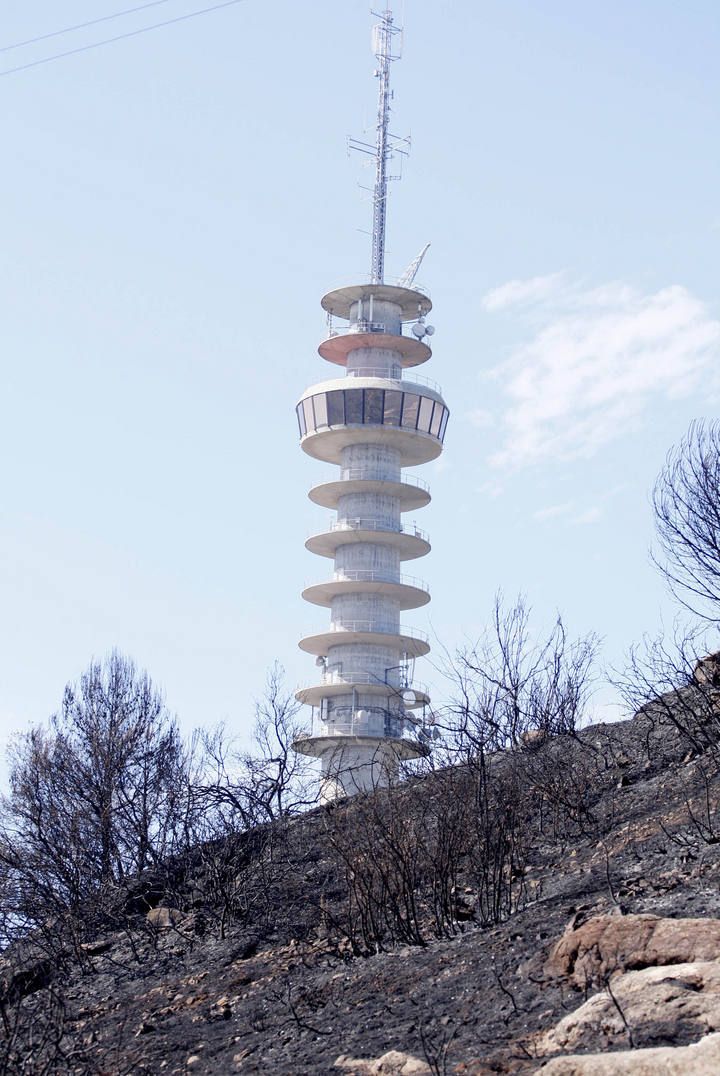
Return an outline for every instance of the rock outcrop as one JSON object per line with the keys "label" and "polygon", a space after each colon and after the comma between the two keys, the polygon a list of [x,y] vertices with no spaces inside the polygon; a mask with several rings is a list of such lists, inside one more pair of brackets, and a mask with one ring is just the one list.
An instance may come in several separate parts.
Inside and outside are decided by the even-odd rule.
{"label": "rock outcrop", "polygon": [[652,914],[594,916],[576,927],[572,925],[553,948],[545,966],[548,976],[567,978],[582,990],[591,984],[603,983],[614,972],[671,964],[681,964],[719,959],[720,955],[720,920],[704,918],[693,919],[660,917]]}
{"label": "rock outcrop", "polygon": [[426,1062],[418,1058],[400,1051],[392,1050],[375,1060],[357,1059],[341,1055],[335,1062],[334,1067],[354,1076],[431,1076],[432,1070]]}
{"label": "rock outcrop", "polygon": [[538,1048],[541,1055],[585,1049],[616,1048],[634,1044],[633,1028],[643,1043],[671,1044],[681,1039],[699,1039],[709,1031],[720,1031],[720,963],[708,961],[675,965],[667,965],[619,974],[610,980],[607,989],[596,994],[539,1039]]}
{"label": "rock outcrop", "polygon": [[576,1055],[553,1059],[539,1068],[537,1072],[543,1076],[716,1076],[720,1071],[720,1033],[715,1033],[707,1036],[697,1043],[678,1047],[663,1047],[624,1051],[605,1054]]}

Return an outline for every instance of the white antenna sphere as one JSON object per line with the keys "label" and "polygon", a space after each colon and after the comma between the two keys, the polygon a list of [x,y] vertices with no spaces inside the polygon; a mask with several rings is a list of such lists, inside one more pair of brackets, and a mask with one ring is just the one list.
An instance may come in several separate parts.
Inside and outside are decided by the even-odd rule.
{"label": "white antenna sphere", "polygon": [[356,716],[358,720],[362,721],[366,720],[368,716],[368,712],[363,709],[357,710]]}
{"label": "white antenna sphere", "polygon": [[417,700],[415,691],[411,690],[405,690],[402,694],[402,698],[403,702],[409,705],[414,704]]}

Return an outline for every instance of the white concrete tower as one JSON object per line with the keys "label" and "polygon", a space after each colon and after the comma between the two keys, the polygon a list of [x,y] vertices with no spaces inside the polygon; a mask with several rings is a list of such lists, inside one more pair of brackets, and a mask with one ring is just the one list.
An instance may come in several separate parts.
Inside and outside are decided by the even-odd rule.
{"label": "white concrete tower", "polygon": [[389,162],[399,148],[388,131],[390,107],[389,74],[395,28],[391,11],[384,11],[373,37],[380,86],[376,145],[364,147],[376,157],[371,282],[333,290],[322,299],[331,331],[318,350],[323,359],[344,369],[345,376],[324,381],[307,389],[296,407],[302,447],[311,457],[339,466],[337,477],[310,490],[310,500],[337,513],[326,529],[308,539],[305,546],[313,553],[333,560],[333,577],[305,588],[303,598],[330,611],[330,629],[301,639],[300,648],[315,656],[319,682],[298,692],[296,698],[312,707],[312,729],[294,744],[296,751],[320,758],[322,801],[387,784],[397,774],[399,761],[426,753],[428,737],[423,718],[430,696],[413,678],[414,660],[430,651],[425,635],[401,624],[400,614],[424,605],[431,599],[423,581],[400,573],[403,562],[424,556],[431,549],[426,535],[413,524],[403,523],[403,514],[424,507],[430,500],[427,484],[403,470],[435,459],[441,452],[449,413],[438,387],[411,372],[432,355],[425,341],[433,330],[424,323],[432,304],[426,295],[412,286],[421,255],[397,285],[384,284],[385,229]]}

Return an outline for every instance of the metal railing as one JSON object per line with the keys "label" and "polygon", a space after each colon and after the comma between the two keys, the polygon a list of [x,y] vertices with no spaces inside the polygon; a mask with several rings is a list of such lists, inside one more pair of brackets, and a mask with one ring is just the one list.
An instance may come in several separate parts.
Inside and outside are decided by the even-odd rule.
{"label": "metal railing", "polygon": [[336,330],[332,322],[328,321],[328,339],[334,338],[340,336],[364,333],[375,333],[396,336],[403,336],[402,332],[399,333],[393,329],[388,327],[385,323],[363,318],[343,327],[341,331]]}
{"label": "metal railing", "polygon": [[392,527],[382,521],[359,518],[353,519],[332,520],[329,532],[356,530],[367,530],[406,535],[418,538],[426,542],[429,541],[427,533],[413,524],[406,525],[402,524]]}
{"label": "metal railing", "polygon": [[373,378],[381,378],[387,380],[402,381],[402,367],[398,364],[390,367],[386,367],[364,366],[357,369],[347,370],[346,374],[346,378],[360,378],[364,377]]}
{"label": "metal railing", "polygon": [[389,739],[426,743],[430,738],[423,723],[410,718],[400,718],[388,712],[377,713],[358,711],[351,715],[325,718],[317,714],[313,717],[310,734],[318,737],[349,736],[377,736]]}
{"label": "metal railing", "polygon": [[387,687],[389,695],[394,695],[399,698],[405,691],[412,691],[419,695],[429,696],[429,689],[427,684],[417,681],[398,685],[389,683],[371,673],[351,670],[347,672],[334,670],[324,673],[319,683],[305,684],[300,690],[308,691],[327,686],[346,686],[348,695],[352,694],[354,689],[369,686],[378,686]]}
{"label": "metal railing", "polygon": [[321,678],[321,685],[347,685],[350,690],[353,686],[374,685],[387,686],[391,691],[400,695],[405,691],[411,690],[417,693],[429,695],[428,685],[418,681],[407,682],[397,685],[391,684],[372,673],[362,670],[346,670],[328,669]]}
{"label": "metal railing", "polygon": [[399,381],[401,389],[413,384],[419,384],[430,388],[442,396],[442,389],[439,383],[430,378],[412,373],[406,378],[401,377],[405,371],[397,369],[397,375],[386,368],[372,367],[361,367],[361,368],[347,371],[346,378],[355,378],[368,377]]}
{"label": "metal railing", "polygon": [[[394,573],[389,570],[363,569],[339,569],[334,572],[330,582],[380,582],[410,586],[429,594],[429,585],[421,578],[406,574]],[[322,585],[326,581],[314,579],[305,582],[305,588]]]}
{"label": "metal railing", "polygon": [[340,476],[342,481],[366,480],[371,481],[384,481],[413,486],[429,493],[429,486],[426,481],[413,475],[401,474],[397,477],[390,477],[386,473],[371,469],[356,467],[341,469]]}
{"label": "metal railing", "polygon": [[[384,625],[377,620],[347,620],[343,622],[332,622],[328,630],[334,634],[341,634],[350,632],[369,633],[403,636],[427,643],[428,639],[427,633],[404,625],[389,624]],[[315,630],[310,634],[315,635],[326,633]]]}
{"label": "metal railing", "polygon": [[423,375],[417,375],[414,371],[406,379],[403,379],[402,385],[407,385],[415,383],[426,386],[434,390],[441,396],[443,395],[441,385],[432,379],[428,378]]}
{"label": "metal railing", "polygon": [[407,586],[412,586],[425,592],[429,592],[428,584],[420,578],[407,574],[393,574],[392,572],[373,569],[353,569],[345,568],[334,571],[333,581],[385,582],[396,583]]}

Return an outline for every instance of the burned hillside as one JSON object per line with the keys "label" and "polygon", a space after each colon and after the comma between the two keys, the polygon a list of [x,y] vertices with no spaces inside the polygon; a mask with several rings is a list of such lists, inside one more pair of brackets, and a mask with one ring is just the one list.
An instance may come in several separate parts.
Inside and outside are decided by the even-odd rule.
{"label": "burned hillside", "polygon": [[[205,844],[102,893],[78,915],[51,918],[3,955],[2,1071],[10,1073],[457,1072],[596,1072],[593,1063],[557,1059],[618,1050],[614,1071],[622,1071],[626,1054],[665,1046],[680,1051],[713,1029],[715,986],[707,966],[720,955],[718,758],[712,733],[713,678],[620,723],[594,726],[580,733],[530,738],[523,746],[424,774],[395,789],[385,789]],[[653,983],[636,992],[623,980],[668,965],[683,968],[677,990],[696,997],[695,1009],[678,1018],[666,991],[654,1006]],[[598,1014],[583,1015],[583,1004],[597,997]]]}

